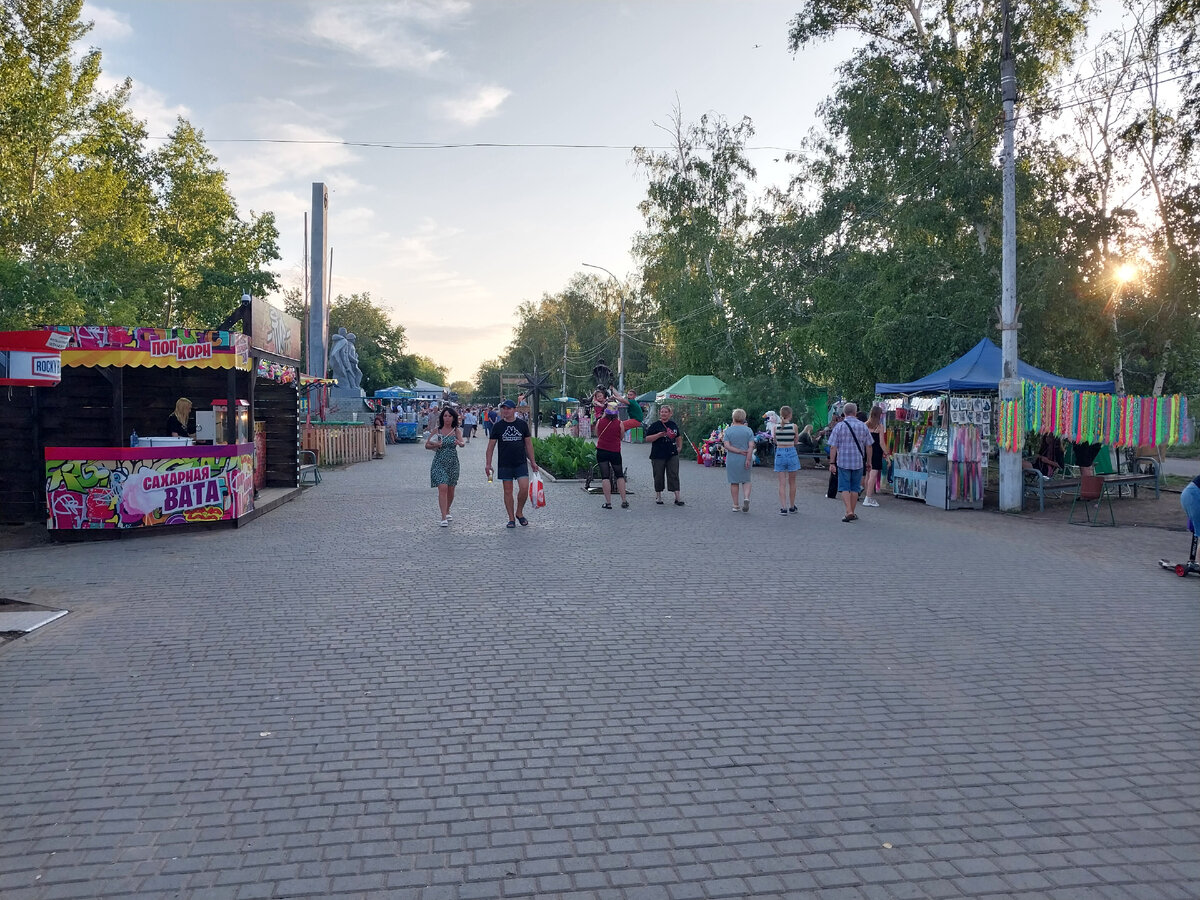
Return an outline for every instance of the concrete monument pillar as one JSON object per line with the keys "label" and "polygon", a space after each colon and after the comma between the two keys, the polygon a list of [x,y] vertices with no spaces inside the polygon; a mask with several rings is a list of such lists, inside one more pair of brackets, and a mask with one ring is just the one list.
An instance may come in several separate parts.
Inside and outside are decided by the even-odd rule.
{"label": "concrete monument pillar", "polygon": [[324,183],[312,183],[312,221],[310,263],[310,301],[307,343],[306,374],[318,377],[327,377],[329,310],[331,299],[328,295],[328,189]]}

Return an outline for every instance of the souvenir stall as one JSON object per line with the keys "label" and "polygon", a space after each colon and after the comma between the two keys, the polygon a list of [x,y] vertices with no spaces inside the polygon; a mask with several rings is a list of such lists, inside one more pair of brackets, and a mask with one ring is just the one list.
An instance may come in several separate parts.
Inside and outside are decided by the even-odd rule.
{"label": "souvenir stall", "polygon": [[[995,445],[1000,413],[997,391],[1002,371],[1001,350],[986,337],[959,359],[921,379],[906,383],[876,383],[876,392],[886,410],[886,438],[892,453],[892,483],[895,496],[919,500],[940,509],[981,508],[990,454]],[[1069,389],[1111,393],[1113,382],[1094,382],[1063,378],[1018,361],[1018,373],[1021,378]]]}

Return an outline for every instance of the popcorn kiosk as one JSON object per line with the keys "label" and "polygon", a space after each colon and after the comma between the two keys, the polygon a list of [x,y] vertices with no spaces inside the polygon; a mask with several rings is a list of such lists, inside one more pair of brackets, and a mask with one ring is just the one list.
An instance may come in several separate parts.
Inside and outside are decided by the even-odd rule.
{"label": "popcorn kiosk", "polygon": [[[137,528],[235,521],[254,511],[254,444],[248,440],[250,413],[248,402],[235,396],[248,388],[251,367],[248,336],[235,332],[145,328],[106,328],[70,328],[71,344],[62,351],[65,391],[49,396],[66,411],[74,407],[76,416],[63,416],[68,422],[93,424],[93,431],[76,428],[74,444],[44,446],[47,527],[52,531]],[[223,387],[234,396],[235,440],[226,444],[218,427],[213,444],[199,446],[187,438],[158,438],[178,397],[211,396]],[[224,427],[230,399],[213,402],[217,420]],[[114,430],[122,437],[128,435],[129,446],[114,446],[106,440]],[[105,415],[82,417],[77,410],[109,406]]]}
{"label": "popcorn kiosk", "polygon": [[[0,438],[0,521],[15,524],[44,520],[53,540],[114,537],[126,531],[167,526],[241,525],[299,495],[299,322],[270,307],[265,300],[246,297],[238,309],[214,330],[108,326],[49,326],[0,336]],[[181,398],[194,405],[182,437],[173,418]]]}

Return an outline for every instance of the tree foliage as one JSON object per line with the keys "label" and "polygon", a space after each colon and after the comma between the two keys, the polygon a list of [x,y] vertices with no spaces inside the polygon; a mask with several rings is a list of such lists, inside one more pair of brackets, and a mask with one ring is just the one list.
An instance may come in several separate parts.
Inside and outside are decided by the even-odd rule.
{"label": "tree foliage", "polygon": [[81,18],[82,0],[9,0],[0,6],[0,293],[0,325],[13,329],[38,323],[213,326],[234,309],[245,292],[261,295],[277,287],[269,265],[278,258],[276,223],[269,213],[242,219],[215,158],[204,146],[202,134],[182,118],[168,141],[156,151],[147,150],[145,126],[129,109],[129,80],[106,92],[98,89],[102,53],[93,47],[77,53],[92,26]]}

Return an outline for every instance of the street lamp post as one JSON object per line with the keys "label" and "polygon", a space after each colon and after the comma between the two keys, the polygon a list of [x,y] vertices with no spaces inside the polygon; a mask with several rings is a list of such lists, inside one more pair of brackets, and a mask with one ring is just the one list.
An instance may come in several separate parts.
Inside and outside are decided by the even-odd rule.
{"label": "street lamp post", "polygon": [[584,262],[583,266],[597,269],[605,272],[618,286],[620,294],[619,327],[618,388],[619,394],[624,395],[624,350],[625,328],[625,300],[624,291],[620,282],[613,273],[604,267]]}

